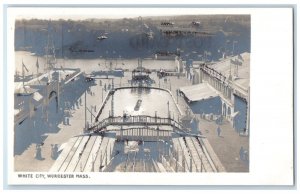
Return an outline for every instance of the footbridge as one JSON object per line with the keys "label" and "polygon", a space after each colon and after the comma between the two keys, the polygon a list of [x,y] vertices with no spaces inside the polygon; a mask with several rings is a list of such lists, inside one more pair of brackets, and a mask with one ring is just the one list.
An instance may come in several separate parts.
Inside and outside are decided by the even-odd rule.
{"label": "footbridge", "polygon": [[114,125],[121,126],[146,126],[155,125],[159,126],[163,125],[167,126],[171,126],[176,129],[182,132],[184,132],[185,131],[183,126],[172,118],[168,118],[156,117],[144,115],[139,115],[135,116],[126,116],[120,117],[122,116],[114,117],[109,117],[100,121],[94,123],[88,127],[88,131],[91,131],[95,133],[99,132],[105,129],[106,127]]}

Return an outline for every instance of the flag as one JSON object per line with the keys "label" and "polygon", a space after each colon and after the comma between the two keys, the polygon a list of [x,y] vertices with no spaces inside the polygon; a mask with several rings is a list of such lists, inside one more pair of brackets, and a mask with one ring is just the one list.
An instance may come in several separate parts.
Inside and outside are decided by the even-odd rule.
{"label": "flag", "polygon": [[23,59],[22,61],[22,68],[23,66],[28,73],[29,71],[23,62]]}

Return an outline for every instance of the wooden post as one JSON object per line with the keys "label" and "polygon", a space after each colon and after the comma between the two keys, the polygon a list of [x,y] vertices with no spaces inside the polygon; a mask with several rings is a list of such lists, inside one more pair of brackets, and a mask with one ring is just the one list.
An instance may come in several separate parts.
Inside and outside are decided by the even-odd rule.
{"label": "wooden post", "polygon": [[192,172],[192,156],[190,156],[190,172]]}

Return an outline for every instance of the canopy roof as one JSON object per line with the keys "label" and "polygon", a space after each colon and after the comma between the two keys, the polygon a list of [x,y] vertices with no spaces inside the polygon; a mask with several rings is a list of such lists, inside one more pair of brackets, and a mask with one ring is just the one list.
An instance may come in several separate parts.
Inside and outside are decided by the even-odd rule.
{"label": "canopy roof", "polygon": [[195,85],[182,87],[179,89],[185,96],[190,102],[204,100],[210,98],[216,97],[218,96],[217,92],[213,89],[206,83],[203,83]]}

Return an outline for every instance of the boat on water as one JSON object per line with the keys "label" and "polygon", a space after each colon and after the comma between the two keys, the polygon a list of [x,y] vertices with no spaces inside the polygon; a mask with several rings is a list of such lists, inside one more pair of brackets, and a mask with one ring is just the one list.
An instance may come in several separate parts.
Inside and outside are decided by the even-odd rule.
{"label": "boat on water", "polygon": [[139,110],[141,105],[142,101],[143,100],[139,99],[136,104],[134,110],[137,111]]}

